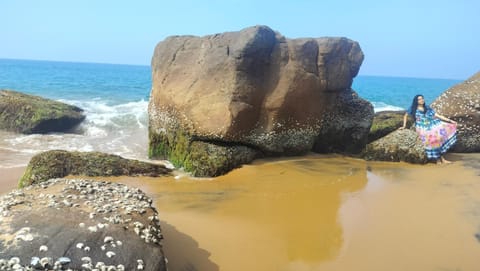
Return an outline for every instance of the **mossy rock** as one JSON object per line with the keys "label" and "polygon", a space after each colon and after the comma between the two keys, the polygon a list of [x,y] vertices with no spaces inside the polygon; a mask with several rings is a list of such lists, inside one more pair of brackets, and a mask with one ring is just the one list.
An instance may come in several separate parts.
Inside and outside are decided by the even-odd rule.
{"label": "mossy rock", "polygon": [[85,116],[82,109],[74,106],[36,96],[29,95],[14,91],[8,90],[0,90],[0,129],[27,134],[37,133],[64,132],[70,130],[84,120]]}
{"label": "mossy rock", "polygon": [[167,159],[176,167],[183,167],[183,165],[189,152],[192,139],[189,135],[178,129],[171,133],[156,133],[152,131],[149,131],[149,151],[148,149],[149,158],[158,159]]}
{"label": "mossy rock", "polygon": [[[376,113],[373,120],[368,137],[368,143],[372,142],[380,138],[385,136],[403,126],[403,119],[406,111],[382,111]],[[412,120],[411,117],[408,117],[407,122],[407,128],[410,128],[412,124]]]}
{"label": "mossy rock", "polygon": [[200,177],[210,177],[219,176],[227,173],[233,169],[245,164],[250,163],[256,156],[257,152],[248,147],[239,145],[235,146],[224,145],[217,143],[213,143],[198,141],[194,141],[190,146],[190,150],[184,162],[184,169],[189,172],[191,172],[193,176]]}
{"label": "mossy rock", "polygon": [[238,144],[238,145],[224,142],[202,141],[194,138],[179,129],[172,133],[156,133],[149,130],[149,157],[155,159],[167,159],[178,168],[182,168],[196,177],[213,177],[222,175],[227,173],[233,169],[250,162],[256,157],[257,151],[252,148]]}
{"label": "mossy rock", "polygon": [[153,164],[136,160],[126,159],[116,155],[108,154],[97,152],[71,152],[60,150],[54,150],[43,152],[32,157],[23,176],[19,182],[19,188],[24,187],[36,183],[42,182],[52,178],[61,178],[68,175],[91,176],[123,176],[121,175],[135,176],[139,175],[146,176],[158,176],[170,174],[171,170],[162,165]]}
{"label": "mossy rock", "polygon": [[425,148],[418,136],[416,132],[410,129],[404,129],[402,130],[397,130],[367,145],[361,155],[365,160],[386,161],[398,162],[401,161],[418,164],[423,164],[428,162],[428,160],[425,152]]}

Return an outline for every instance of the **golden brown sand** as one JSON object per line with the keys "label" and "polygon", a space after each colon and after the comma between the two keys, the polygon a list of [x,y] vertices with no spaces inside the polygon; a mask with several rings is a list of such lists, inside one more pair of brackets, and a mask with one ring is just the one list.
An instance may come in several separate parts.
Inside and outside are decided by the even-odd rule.
{"label": "golden brown sand", "polygon": [[116,178],[103,178],[140,188],[153,198],[155,206],[159,211],[165,238],[164,249],[169,262],[169,270],[334,270],[399,270],[480,270],[480,242],[474,237],[480,230],[480,167],[480,154],[458,155],[449,155],[454,164],[437,166],[432,164],[421,166],[402,163],[379,163],[335,156],[313,156],[280,160],[263,160],[233,171],[225,176],[212,179],[191,179],[187,177],[139,178],[120,177]]}

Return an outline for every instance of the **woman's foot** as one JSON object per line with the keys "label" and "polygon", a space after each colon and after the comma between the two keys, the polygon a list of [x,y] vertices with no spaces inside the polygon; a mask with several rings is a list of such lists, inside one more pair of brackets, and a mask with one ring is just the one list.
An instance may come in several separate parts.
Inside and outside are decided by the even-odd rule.
{"label": "woman's foot", "polygon": [[442,155],[440,159],[442,161],[440,162],[446,164],[450,164],[453,162],[446,160]]}
{"label": "woman's foot", "polygon": [[441,159],[437,159],[439,160],[436,160],[436,163],[437,165],[442,164],[442,160]]}

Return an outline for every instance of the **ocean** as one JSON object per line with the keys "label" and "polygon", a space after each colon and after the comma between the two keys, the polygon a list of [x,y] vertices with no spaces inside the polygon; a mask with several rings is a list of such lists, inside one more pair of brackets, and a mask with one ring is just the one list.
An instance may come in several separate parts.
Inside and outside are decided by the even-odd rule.
{"label": "ocean", "polygon": [[[0,59],[0,89],[9,89],[53,99],[78,106],[85,110],[87,118],[73,134],[23,135],[0,131],[0,168],[25,166],[33,154],[50,149],[60,149],[84,151],[99,151],[142,160],[147,159],[147,133],[148,125],[147,108],[151,85],[151,71],[149,66],[42,61],[24,60]],[[415,94],[423,93],[427,102],[432,101],[448,88],[460,82],[460,80],[366,76],[357,76],[352,87],[362,97],[373,103],[375,111],[392,110],[403,110],[407,108]]]}

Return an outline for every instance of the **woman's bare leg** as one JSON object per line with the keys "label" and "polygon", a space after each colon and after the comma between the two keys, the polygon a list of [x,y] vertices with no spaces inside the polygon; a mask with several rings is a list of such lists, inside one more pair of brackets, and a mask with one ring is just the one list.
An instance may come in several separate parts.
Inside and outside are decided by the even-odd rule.
{"label": "woman's bare leg", "polygon": [[441,158],[440,157],[442,163],[449,164],[453,162],[446,160],[442,155]]}

